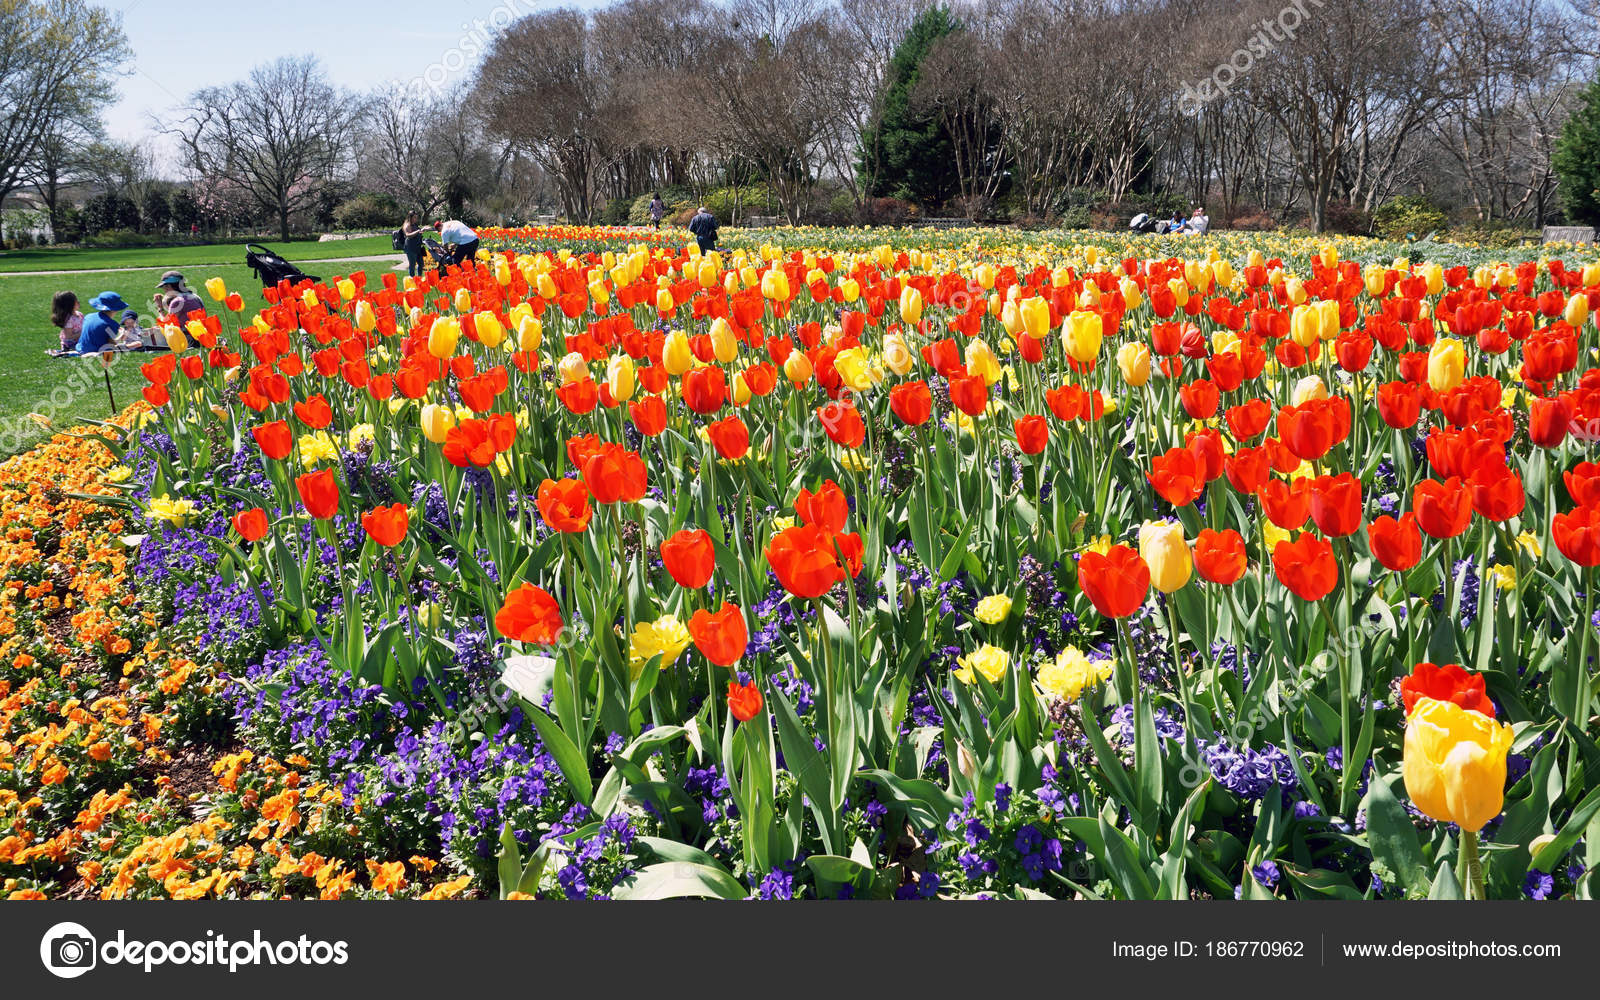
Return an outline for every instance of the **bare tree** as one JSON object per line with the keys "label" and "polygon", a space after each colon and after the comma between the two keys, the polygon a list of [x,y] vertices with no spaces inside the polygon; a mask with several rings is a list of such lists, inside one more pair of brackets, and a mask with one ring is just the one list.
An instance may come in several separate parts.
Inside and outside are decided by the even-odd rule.
{"label": "bare tree", "polygon": [[[78,0],[0,0],[0,78],[0,201],[24,183],[26,174],[37,169],[36,157],[60,123],[91,119],[114,98],[113,81],[129,55],[118,18],[103,8]],[[81,58],[82,39],[94,39],[95,59]],[[45,153],[58,159],[59,149]]]}
{"label": "bare tree", "polygon": [[350,166],[352,139],[366,111],[364,99],[333,86],[315,57],[283,58],[254,70],[246,81],[197,91],[166,130],[180,140],[188,167],[201,177],[227,179],[246,192],[261,210],[276,217],[282,239],[289,239],[290,216],[314,204],[323,188]]}

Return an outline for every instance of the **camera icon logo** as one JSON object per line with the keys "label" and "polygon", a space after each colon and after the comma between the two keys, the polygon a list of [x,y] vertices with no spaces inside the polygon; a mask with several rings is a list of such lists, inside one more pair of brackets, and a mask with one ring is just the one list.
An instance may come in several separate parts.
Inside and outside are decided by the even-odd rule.
{"label": "camera icon logo", "polygon": [[94,968],[97,961],[97,942],[93,935],[82,925],[71,922],[61,922],[46,930],[41,942],[40,951],[42,963],[55,976],[68,979],[80,976]]}

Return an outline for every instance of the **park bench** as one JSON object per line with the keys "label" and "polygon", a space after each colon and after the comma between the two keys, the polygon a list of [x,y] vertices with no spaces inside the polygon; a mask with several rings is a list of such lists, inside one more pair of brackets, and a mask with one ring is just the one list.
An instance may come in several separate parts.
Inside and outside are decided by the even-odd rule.
{"label": "park bench", "polygon": [[1547,226],[1543,228],[1542,239],[1543,243],[1560,242],[1583,243],[1595,243],[1596,231],[1594,227],[1576,226]]}

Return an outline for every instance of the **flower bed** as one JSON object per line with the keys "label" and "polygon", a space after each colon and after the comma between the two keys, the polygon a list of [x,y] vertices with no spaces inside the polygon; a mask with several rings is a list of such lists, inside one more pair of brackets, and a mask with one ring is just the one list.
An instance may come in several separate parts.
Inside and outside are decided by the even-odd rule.
{"label": "flower bed", "polygon": [[1600,371],[1592,363],[1600,263],[1383,261],[1373,240],[1324,245],[1280,237],[1163,244],[1199,258],[1111,256],[1101,243],[925,235],[795,232],[803,247],[754,246],[715,256],[589,232],[494,235],[504,242],[446,275],[279,286],[252,318],[218,281],[207,289],[223,311],[169,335],[180,349],[145,365],[145,402],[95,442],[62,438],[13,462],[0,747],[0,875],[13,895],[480,895],[566,897],[1589,897],[1594,855],[1593,566],[1600,561],[1600,470],[1584,460],[1600,416]]}

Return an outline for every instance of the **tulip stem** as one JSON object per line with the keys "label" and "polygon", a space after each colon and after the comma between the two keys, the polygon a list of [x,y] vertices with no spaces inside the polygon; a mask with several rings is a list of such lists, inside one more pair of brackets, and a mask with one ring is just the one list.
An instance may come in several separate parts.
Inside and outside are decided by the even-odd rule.
{"label": "tulip stem", "polygon": [[1468,900],[1486,900],[1482,866],[1480,858],[1477,832],[1463,829],[1460,834],[1457,877]]}

